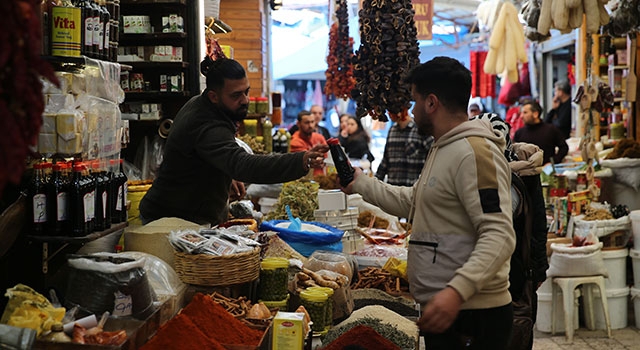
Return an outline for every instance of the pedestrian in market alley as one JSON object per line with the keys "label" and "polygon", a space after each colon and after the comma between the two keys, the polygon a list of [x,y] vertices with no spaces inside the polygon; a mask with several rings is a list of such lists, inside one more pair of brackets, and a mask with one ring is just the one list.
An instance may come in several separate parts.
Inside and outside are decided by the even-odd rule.
{"label": "pedestrian in market alley", "polygon": [[471,72],[457,60],[445,57],[437,57],[411,70],[407,78],[415,104],[412,112],[419,130],[434,136],[434,141],[419,179],[412,187],[392,186],[372,177],[362,176],[362,170],[356,169],[353,181],[343,190],[347,193],[360,193],[365,200],[396,216],[409,218],[412,223],[412,234],[408,250],[408,272],[411,294],[421,305],[422,313],[417,323],[424,338],[426,347],[431,350],[462,348],[467,345],[479,349],[505,349],[511,337],[513,317],[509,284],[510,259],[515,247],[515,235],[512,222],[510,187],[512,175],[504,155],[505,139],[493,132],[490,122],[483,120],[468,121],[467,104],[471,89]]}
{"label": "pedestrian in market alley", "polygon": [[201,64],[201,71],[206,77],[206,88],[201,95],[193,97],[181,109],[176,116],[165,146],[163,160],[153,184],[140,203],[141,222],[146,223],[164,217],[177,217],[197,223],[215,225],[226,221],[228,217],[228,203],[230,196],[243,197],[245,192],[244,183],[272,184],[295,180],[307,174],[310,167],[319,168],[324,165],[324,156],[328,149],[327,145],[317,145],[308,151],[284,154],[258,155],[250,154],[236,142],[236,124],[246,118],[249,100],[249,83],[245,70],[239,62],[231,59],[221,59],[214,61],[207,57]]}
{"label": "pedestrian in market alley", "polygon": [[560,130],[565,140],[566,139],[570,138],[572,119],[571,92],[571,86],[567,80],[559,80],[554,85],[554,95],[552,101],[552,109],[547,114],[543,122],[552,124]]}
{"label": "pedestrian in market alley", "polygon": [[[327,144],[325,137],[315,131],[316,129],[316,121],[314,116],[308,111],[304,110],[298,113],[297,120],[298,131],[292,135],[290,143],[290,152],[297,152],[311,150],[316,144]],[[323,175],[325,170],[321,167],[317,168],[314,168],[314,175]]]}
{"label": "pedestrian in market alley", "polygon": [[[318,105],[313,105],[310,109],[310,114],[314,117],[315,123],[315,131],[323,136],[325,140],[330,138],[331,136],[327,128],[319,124],[324,119],[324,110],[322,106]],[[299,130],[299,127],[296,122],[289,130],[290,134],[293,136],[295,132]]]}
{"label": "pedestrian in market alley", "polygon": [[412,186],[418,178],[424,165],[428,151],[433,143],[433,136],[429,135],[423,135],[419,130],[412,117],[409,116],[404,119],[396,121],[389,131],[387,137],[382,160],[376,172],[375,176],[379,179],[393,185],[406,186]]}
{"label": "pedestrian in market alley", "polygon": [[509,287],[514,307],[514,325],[513,334],[509,349],[533,349],[533,329],[537,315],[537,290],[546,279],[546,272],[549,267],[546,250],[547,234],[547,224],[545,202],[542,191],[540,175],[543,158],[543,152],[538,146],[528,143],[512,143],[510,137],[510,125],[495,113],[483,113],[475,118],[489,120],[495,131],[503,136],[506,142],[505,155],[512,172],[512,185],[511,185],[513,224],[517,239],[515,251],[511,256],[509,278]]}
{"label": "pedestrian in market alley", "polygon": [[541,119],[542,107],[534,100],[523,101],[520,111],[520,116],[523,121],[525,126],[516,131],[514,138],[514,142],[522,142],[534,144],[540,147],[544,151],[543,162],[545,164],[552,161],[556,164],[562,163],[564,158],[568,153],[568,145],[561,131],[552,124],[544,123]]}

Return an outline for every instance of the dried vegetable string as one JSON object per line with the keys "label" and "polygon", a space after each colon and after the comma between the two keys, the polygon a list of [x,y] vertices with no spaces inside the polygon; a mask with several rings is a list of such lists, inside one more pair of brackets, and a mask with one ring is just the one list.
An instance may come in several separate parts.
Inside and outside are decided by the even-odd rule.
{"label": "dried vegetable string", "polygon": [[336,15],[337,21],[332,24],[329,37],[329,52],[327,58],[328,68],[325,73],[326,78],[326,82],[324,91],[327,96],[331,95],[346,100],[351,96],[351,92],[355,86],[355,80],[353,76],[353,66],[352,62],[353,54],[353,46],[354,40],[349,35],[348,15],[347,0],[336,0]]}
{"label": "dried vegetable string", "polygon": [[5,15],[0,27],[0,128],[6,135],[0,138],[0,196],[7,182],[18,184],[25,169],[25,160],[29,153],[29,148],[36,145],[44,109],[41,76],[57,85],[58,81],[54,74],[53,68],[45,61],[40,56],[42,42],[41,29],[41,18],[39,11],[41,1],[37,0],[0,1],[0,12]]}
{"label": "dried vegetable string", "polygon": [[363,6],[359,13],[359,26],[362,42],[354,57],[354,76],[356,80],[356,88],[352,93],[352,97],[356,100],[358,107],[356,113],[359,117],[369,114],[372,118],[387,121],[387,112],[392,120],[402,120],[408,116],[408,109],[411,104],[410,87],[403,80],[410,70],[419,64],[419,48],[414,17],[415,12],[410,0],[385,1],[380,0],[363,1]]}

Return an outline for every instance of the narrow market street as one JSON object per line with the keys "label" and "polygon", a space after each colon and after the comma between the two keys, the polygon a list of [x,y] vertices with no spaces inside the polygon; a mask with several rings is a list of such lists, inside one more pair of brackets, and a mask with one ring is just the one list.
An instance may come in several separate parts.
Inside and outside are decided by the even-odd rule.
{"label": "narrow market street", "polygon": [[640,349],[640,329],[631,326],[617,330],[612,330],[612,339],[607,338],[605,330],[600,330],[590,331],[585,328],[581,328],[575,331],[573,343],[569,343],[563,333],[558,333],[552,336],[550,333],[545,333],[535,330],[534,333],[534,350],[563,350],[612,349],[620,350],[625,349]]}

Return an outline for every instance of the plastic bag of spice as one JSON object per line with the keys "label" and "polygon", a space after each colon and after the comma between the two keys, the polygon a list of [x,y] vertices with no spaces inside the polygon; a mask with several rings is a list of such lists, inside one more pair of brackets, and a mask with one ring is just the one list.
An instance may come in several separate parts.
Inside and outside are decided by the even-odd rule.
{"label": "plastic bag of spice", "polygon": [[155,294],[149,283],[144,267],[144,259],[121,258],[116,254],[103,254],[96,255],[70,255],[68,261],[69,271],[65,302],[65,307],[70,308],[78,305],[79,309],[78,317],[83,317],[92,314],[101,314],[108,310],[115,317],[132,316],[139,319],[146,319],[154,310]]}

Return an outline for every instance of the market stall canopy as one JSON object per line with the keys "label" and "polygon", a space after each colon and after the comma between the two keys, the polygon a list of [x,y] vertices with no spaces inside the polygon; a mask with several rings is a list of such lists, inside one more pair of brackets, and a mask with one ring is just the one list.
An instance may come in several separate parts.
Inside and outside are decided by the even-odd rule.
{"label": "market stall canopy", "polygon": [[[272,30],[273,80],[287,79],[296,80],[324,80],[327,67],[326,59],[328,46],[328,38],[329,26],[324,15],[307,9],[313,6],[326,5],[326,0],[311,1],[299,1],[299,8],[294,1],[286,1],[287,8],[272,12],[273,22]],[[425,46],[443,45],[448,47],[436,49],[440,54],[455,57],[463,61],[468,61],[466,48],[463,53],[456,53],[459,48],[467,45],[461,45],[462,38],[476,22],[475,10],[482,1],[478,0],[434,0],[434,22],[433,31],[434,39],[420,42],[422,55],[419,60],[424,61],[434,56],[433,52],[425,53]],[[350,36],[354,37],[354,51],[360,46],[358,18],[352,15],[349,21]]]}

